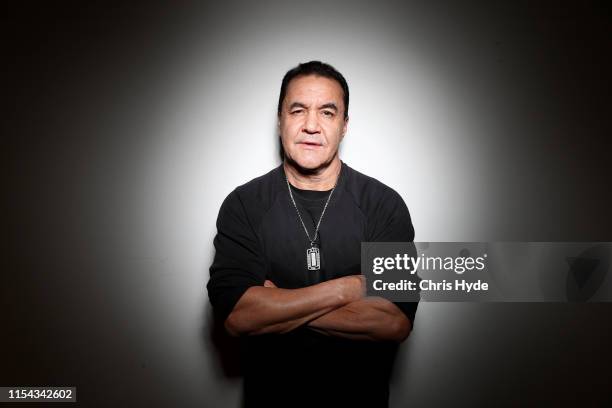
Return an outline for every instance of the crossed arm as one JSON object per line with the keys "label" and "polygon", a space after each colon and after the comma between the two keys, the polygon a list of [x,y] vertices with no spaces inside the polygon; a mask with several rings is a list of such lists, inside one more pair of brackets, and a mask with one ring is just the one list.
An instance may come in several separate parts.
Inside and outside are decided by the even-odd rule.
{"label": "crossed arm", "polygon": [[286,289],[278,288],[268,279],[263,286],[253,286],[244,293],[225,322],[225,327],[231,335],[254,335],[268,333],[285,333],[303,325],[324,334],[354,339],[379,341],[384,340],[403,341],[411,331],[411,322],[397,306],[387,300],[376,297],[365,297],[365,287],[363,275],[351,275],[300,289]]}

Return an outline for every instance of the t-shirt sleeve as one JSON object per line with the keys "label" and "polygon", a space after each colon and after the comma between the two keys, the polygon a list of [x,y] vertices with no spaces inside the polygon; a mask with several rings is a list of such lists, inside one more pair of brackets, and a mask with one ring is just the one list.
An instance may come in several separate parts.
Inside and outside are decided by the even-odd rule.
{"label": "t-shirt sleeve", "polygon": [[[415,234],[409,211],[402,197],[394,190],[390,188],[386,188],[380,199],[374,215],[368,223],[368,240],[371,242],[413,242]],[[418,304],[418,302],[393,302],[409,319],[413,326]],[[416,248],[412,244],[410,256],[416,257]]]}
{"label": "t-shirt sleeve", "polygon": [[208,293],[215,317],[224,322],[246,290],[252,286],[262,286],[265,280],[266,269],[260,244],[253,228],[249,221],[243,203],[235,189],[224,201],[219,212],[217,223],[217,234],[214,239],[215,254],[213,262],[210,268],[210,278],[207,284]]}

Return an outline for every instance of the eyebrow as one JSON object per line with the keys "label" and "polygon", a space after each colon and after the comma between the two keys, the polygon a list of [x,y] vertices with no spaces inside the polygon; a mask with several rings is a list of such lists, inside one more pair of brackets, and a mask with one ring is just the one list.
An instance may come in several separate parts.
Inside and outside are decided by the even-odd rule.
{"label": "eyebrow", "polygon": [[335,103],[328,103],[321,105],[319,109],[332,109],[337,112],[338,110],[338,109]]}
{"label": "eyebrow", "polygon": [[[319,109],[332,109],[338,112],[338,108],[335,103],[329,102],[320,106]],[[289,110],[291,110],[298,107],[301,108],[306,108],[308,107],[304,104],[300,102],[294,102],[289,106]]]}

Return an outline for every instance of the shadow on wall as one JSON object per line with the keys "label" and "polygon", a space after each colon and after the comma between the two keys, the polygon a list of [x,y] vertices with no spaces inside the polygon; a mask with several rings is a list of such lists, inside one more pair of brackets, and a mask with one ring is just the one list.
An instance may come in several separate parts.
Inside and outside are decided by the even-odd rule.
{"label": "shadow on wall", "polygon": [[[241,378],[243,374],[241,342],[239,338],[230,336],[225,329],[223,322],[216,318],[210,306],[205,310],[204,323],[202,329],[202,338],[204,346],[215,351],[215,366],[220,369],[216,371],[221,374],[226,378],[233,379]],[[284,151],[280,135],[275,127],[276,132],[273,132],[276,143],[276,147],[281,164],[284,160]]]}
{"label": "shadow on wall", "polygon": [[220,319],[215,318],[210,308],[208,307],[205,318],[205,323],[202,329],[202,336],[204,343],[212,346],[210,348],[216,351],[214,358],[217,360],[216,364],[223,376],[230,379],[235,378],[243,377],[243,369],[241,361],[241,354],[240,339],[237,337],[233,337],[228,334],[225,329],[223,323]]}

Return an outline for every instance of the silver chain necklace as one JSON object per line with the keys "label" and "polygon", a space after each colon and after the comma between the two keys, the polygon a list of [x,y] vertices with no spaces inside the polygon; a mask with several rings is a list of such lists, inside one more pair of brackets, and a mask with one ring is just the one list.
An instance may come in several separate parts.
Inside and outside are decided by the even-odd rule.
{"label": "silver chain necklace", "polygon": [[335,188],[340,175],[339,175],[337,180],[329,195],[315,229],[314,236],[312,239],[303,220],[293,196],[290,183],[285,175],[289,193],[291,200],[301,223],[310,243],[310,248],[307,249],[306,253],[308,270],[320,270],[320,249],[314,244],[317,238],[320,225]]}

